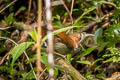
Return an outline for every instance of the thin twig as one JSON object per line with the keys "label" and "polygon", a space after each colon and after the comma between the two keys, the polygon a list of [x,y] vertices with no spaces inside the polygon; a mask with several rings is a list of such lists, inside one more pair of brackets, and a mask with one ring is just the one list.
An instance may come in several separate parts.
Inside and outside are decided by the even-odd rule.
{"label": "thin twig", "polygon": [[29,18],[31,7],[32,0],[29,0],[28,12],[27,19],[27,23],[29,23]]}
{"label": "thin twig", "polygon": [[70,12],[72,16],[72,12],[74,4],[74,0],[72,0],[71,8],[71,12]]}
{"label": "thin twig", "polygon": [[7,27],[3,28],[0,28],[0,30],[5,30],[10,28],[11,27]]}
{"label": "thin twig", "polygon": [[2,12],[13,4],[18,0],[13,0],[13,1],[1,10],[0,9],[0,14]]}
{"label": "thin twig", "polygon": [[54,51],[54,55],[55,54],[63,58],[64,59],[66,59],[66,56]]}
{"label": "thin twig", "polygon": [[47,69],[46,67],[41,73],[39,76],[39,79]]}
{"label": "thin twig", "polygon": [[5,59],[10,53],[10,51],[8,52],[4,55],[0,61],[0,65],[2,65]]}
{"label": "thin twig", "polygon": [[[14,43],[16,45],[18,45],[15,41],[9,38],[4,37],[0,37],[1,39],[5,39],[10,41]],[[36,79],[37,79],[35,72],[33,69],[32,63],[30,61],[30,66],[33,71],[33,74]],[[29,61],[29,58],[26,52],[24,50],[24,53],[28,61]],[[6,55],[5,57],[7,57]],[[0,61],[0,63],[1,63],[1,62]]]}

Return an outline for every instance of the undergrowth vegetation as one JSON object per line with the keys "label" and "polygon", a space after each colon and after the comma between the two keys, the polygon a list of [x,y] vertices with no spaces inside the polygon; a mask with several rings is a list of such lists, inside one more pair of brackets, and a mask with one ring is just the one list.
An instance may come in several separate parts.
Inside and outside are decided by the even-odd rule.
{"label": "undergrowth vegetation", "polygon": [[[54,36],[54,60],[55,64],[54,69],[54,79],[57,80],[119,80],[120,78],[120,21],[120,0],[57,0],[53,0],[51,5],[52,17],[52,25],[54,29],[52,33]],[[0,80],[36,80],[38,76],[36,76],[37,71],[36,64],[37,57],[36,52],[37,35],[38,15],[37,0],[0,0]],[[41,24],[42,30],[42,39],[40,43],[41,47],[41,66],[42,70],[39,76],[40,80],[45,80],[49,79],[49,71],[50,67],[48,59],[48,47],[47,40],[49,36],[47,34],[47,27],[45,11],[46,12],[45,4],[44,0],[43,0],[42,11],[42,20]]]}

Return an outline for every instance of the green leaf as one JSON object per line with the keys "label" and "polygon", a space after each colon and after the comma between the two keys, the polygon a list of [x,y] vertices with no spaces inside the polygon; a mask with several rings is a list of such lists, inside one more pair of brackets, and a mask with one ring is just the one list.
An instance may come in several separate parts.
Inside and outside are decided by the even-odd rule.
{"label": "green leaf", "polygon": [[11,65],[13,66],[15,61],[19,58],[22,54],[30,45],[34,44],[34,42],[24,42],[14,47],[12,51],[10,53],[12,56],[12,64]]}
{"label": "green leaf", "polygon": [[70,63],[71,62],[72,54],[67,54],[66,57],[67,55],[67,59]]}
{"label": "green leaf", "polygon": [[91,62],[89,61],[77,61],[78,63],[85,64],[91,65]]}
{"label": "green leaf", "polygon": [[92,76],[91,78],[93,71],[87,71],[85,75],[86,79],[89,80],[93,80]]}
{"label": "green leaf", "polygon": [[86,77],[92,74],[92,71],[88,71],[85,75],[85,77]]}
{"label": "green leaf", "polygon": [[27,60],[26,64],[30,64],[33,60],[32,58],[29,58],[29,60]]}
{"label": "green leaf", "polygon": [[58,68],[54,68],[54,77],[56,78],[58,75]]}
{"label": "green leaf", "polygon": [[53,23],[53,27],[56,28],[63,28],[63,26],[61,22],[62,21],[57,21]]}
{"label": "green leaf", "polygon": [[104,60],[101,58],[99,58],[93,62],[92,63],[91,65],[93,65],[99,61]]}
{"label": "green leaf", "polygon": [[117,9],[113,9],[115,10],[114,15],[112,15],[113,19],[114,20],[118,19],[120,16],[120,12],[119,14],[120,10],[118,7]]}
{"label": "green leaf", "polygon": [[95,33],[94,40],[95,44],[98,44],[101,40],[102,42],[101,38],[102,40],[102,35],[103,31],[102,28],[98,28],[100,29],[97,29]]}
{"label": "green leaf", "polygon": [[113,61],[113,57],[110,58],[102,62],[105,63],[112,62]]}
{"label": "green leaf", "polygon": [[26,73],[24,73],[22,74],[23,80],[28,80],[35,79],[34,75],[33,74],[32,69],[30,72]]}
{"label": "green leaf", "polygon": [[63,27],[62,23],[60,19],[60,15],[56,15],[55,17],[53,16],[52,18],[54,22],[53,23],[53,28],[62,28]]}
{"label": "green leaf", "polygon": [[98,54],[102,51],[103,51],[103,49],[107,46],[108,42],[107,42],[100,44]]}
{"label": "green leaf", "polygon": [[48,66],[48,56],[49,55],[45,54],[41,57],[41,62],[47,66]]}
{"label": "green leaf", "polygon": [[83,57],[90,54],[94,49],[96,49],[97,46],[93,46],[89,48],[78,56],[77,58]]}
{"label": "green leaf", "polygon": [[93,65],[99,61],[104,60],[100,58],[98,59],[97,60],[93,62],[87,61],[76,61],[79,63],[84,64]]}
{"label": "green leaf", "polygon": [[21,6],[23,7],[19,7],[21,8],[19,9],[23,11],[27,9],[26,8],[25,6]]}
{"label": "green leaf", "polygon": [[10,13],[12,14],[9,14],[5,21],[7,24],[8,24],[13,21],[14,21],[14,16],[13,18],[14,14],[15,13]]}
{"label": "green leaf", "polygon": [[104,80],[106,77],[105,73],[100,73],[95,76],[98,78]]}
{"label": "green leaf", "polygon": [[60,20],[60,16],[58,15],[56,15],[56,17],[59,21]]}
{"label": "green leaf", "polygon": [[29,31],[29,35],[31,36],[34,41],[37,41],[37,34],[36,29]]}
{"label": "green leaf", "polygon": [[94,70],[95,71],[97,71],[101,69],[101,65],[99,65],[95,67]]}
{"label": "green leaf", "polygon": [[85,18],[90,19],[99,23],[100,21],[101,23],[101,19],[98,18],[97,20],[95,17],[91,17],[85,16]]}

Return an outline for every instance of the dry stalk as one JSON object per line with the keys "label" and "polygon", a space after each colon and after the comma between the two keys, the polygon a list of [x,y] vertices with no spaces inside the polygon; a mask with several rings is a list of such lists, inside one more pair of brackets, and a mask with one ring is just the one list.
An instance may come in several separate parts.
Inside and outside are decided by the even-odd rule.
{"label": "dry stalk", "polygon": [[72,12],[74,4],[74,0],[72,0],[71,7],[71,12],[70,12],[72,16]]}
{"label": "dry stalk", "polygon": [[48,62],[50,66],[49,73],[49,80],[54,80],[54,60],[53,51],[54,53],[53,48],[53,36],[52,32],[53,30],[51,18],[52,18],[52,14],[50,9],[51,7],[51,0],[45,0],[46,12],[46,16],[47,26],[48,32],[47,30],[48,40]]}
{"label": "dry stalk", "polygon": [[42,11],[42,0],[38,0],[38,21],[37,34],[37,44],[36,42],[37,48],[37,80],[39,80],[40,71],[42,71],[41,62],[40,63],[41,55],[41,45],[40,44],[42,35],[41,34],[41,21],[42,15],[41,17]]}

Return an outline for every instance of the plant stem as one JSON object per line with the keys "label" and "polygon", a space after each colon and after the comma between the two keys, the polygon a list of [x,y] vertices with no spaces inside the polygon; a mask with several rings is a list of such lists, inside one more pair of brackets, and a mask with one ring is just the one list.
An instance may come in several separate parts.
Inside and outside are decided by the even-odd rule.
{"label": "plant stem", "polygon": [[41,55],[41,45],[40,44],[42,36],[41,33],[41,21],[42,7],[42,0],[38,0],[38,22],[37,35],[37,44],[36,42],[37,46],[37,80],[39,80],[40,71],[42,71],[41,62],[40,63]]}
{"label": "plant stem", "polygon": [[51,0],[45,0],[46,10],[46,14],[47,26],[48,32],[47,30],[48,40],[48,62],[50,67],[49,72],[49,80],[54,80],[54,60],[53,51],[54,53],[53,48],[53,37],[52,30],[53,32],[52,22],[51,17],[52,19],[52,14],[50,9],[51,5]]}

